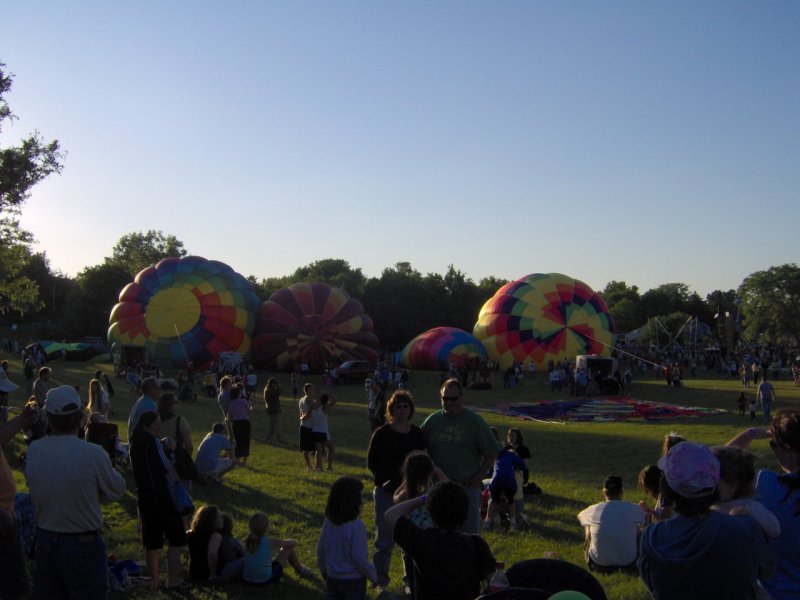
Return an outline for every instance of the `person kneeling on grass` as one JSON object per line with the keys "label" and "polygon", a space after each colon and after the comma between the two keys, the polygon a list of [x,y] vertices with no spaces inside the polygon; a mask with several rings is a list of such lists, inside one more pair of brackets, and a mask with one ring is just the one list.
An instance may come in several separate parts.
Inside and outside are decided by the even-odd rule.
{"label": "person kneeling on grass", "polygon": [[[291,565],[301,577],[308,579],[314,579],[313,570],[303,565],[297,555],[297,541],[291,539],[279,540],[270,540],[268,536],[269,532],[269,520],[267,514],[257,511],[249,520],[249,528],[250,532],[245,543],[244,567],[242,577],[244,582],[251,585],[265,586],[279,581],[287,564]],[[273,560],[272,550],[278,551]]]}
{"label": "person kneeling on grass", "polygon": [[[384,517],[387,524],[393,531],[395,541],[414,562],[414,588],[417,594],[417,600],[470,600],[480,595],[484,583],[495,570],[495,559],[485,541],[479,536],[460,532],[468,516],[469,499],[463,487],[453,482],[442,482],[434,485],[429,493],[397,504],[387,510]],[[435,527],[422,530],[408,519],[409,514],[423,505],[427,508]]]}
{"label": "person kneeling on grass", "polygon": [[489,485],[490,496],[487,509],[487,515],[483,527],[487,531],[494,526],[495,513],[508,512],[510,520],[510,528],[514,530],[518,529],[516,505],[514,500],[517,490],[516,471],[521,472],[525,470],[525,465],[521,458],[512,449],[504,448],[499,452],[495,461]]}
{"label": "person kneeling on grass", "polygon": [[[212,427],[212,431],[207,434],[199,446],[197,455],[195,459],[195,465],[200,476],[211,480],[220,483],[225,473],[234,467],[234,460],[230,457],[231,451],[231,445],[225,434],[226,428],[223,423],[217,422]],[[223,458],[219,455],[223,453]]]}
{"label": "person kneeling on grass", "polygon": [[624,571],[633,574],[638,573],[635,562],[637,557],[639,534],[646,521],[646,514],[639,505],[623,501],[623,485],[621,477],[613,475],[606,478],[603,488],[605,501],[588,507],[576,516],[585,530],[585,558],[589,569],[603,573],[611,573],[617,571]]}

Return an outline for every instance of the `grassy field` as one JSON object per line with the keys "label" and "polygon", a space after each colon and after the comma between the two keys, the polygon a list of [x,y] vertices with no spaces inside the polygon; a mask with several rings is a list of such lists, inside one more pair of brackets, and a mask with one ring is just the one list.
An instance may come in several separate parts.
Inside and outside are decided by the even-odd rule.
{"label": "grassy field", "polygon": [[[504,432],[510,426],[521,428],[532,453],[531,476],[545,491],[528,504],[528,512],[533,522],[532,530],[512,533],[494,531],[484,534],[496,557],[509,564],[551,552],[570,562],[582,564],[582,531],[574,515],[588,505],[601,500],[602,481],[609,474],[621,474],[626,485],[626,499],[636,502],[644,497],[635,484],[639,468],[658,459],[663,435],[674,429],[692,440],[709,444],[721,444],[752,422],[737,415],[735,401],[741,387],[738,381],[723,379],[712,373],[686,379],[684,388],[674,389],[647,375],[634,381],[633,396],[638,399],[728,409],[729,414],[664,422],[540,423],[481,413],[488,422]],[[250,466],[230,472],[223,487],[194,486],[194,504],[215,503],[234,516],[237,537],[245,537],[247,518],[258,509],[270,515],[275,536],[299,539],[300,556],[308,564],[314,566],[314,551],[329,487],[339,475],[353,475],[365,481],[364,520],[372,534],[371,477],[365,466],[369,434],[363,385],[340,386],[335,392],[339,402],[330,417],[330,427],[337,449],[333,473],[307,473],[296,445],[296,412],[290,394],[288,375],[281,374],[284,436],[292,443],[286,445],[266,444],[266,417],[261,400],[255,404]],[[133,480],[128,476],[128,492],[122,502],[105,506],[106,538],[110,551],[120,558],[142,558],[136,528],[136,504]],[[489,406],[498,402],[567,398],[567,394],[555,395],[543,383],[526,381],[524,387],[505,391],[498,376],[493,390],[466,392],[468,406]],[[418,407],[413,421],[419,425],[430,412],[438,408],[438,373],[413,372],[409,385]],[[109,362],[53,362],[53,379],[63,384],[80,385],[84,396],[95,368],[111,373]],[[303,581],[290,571],[281,584],[265,591],[268,598],[292,600],[322,598],[322,581]],[[183,405],[180,410],[192,426],[195,449],[213,421],[220,419],[216,401],[201,396],[198,403]],[[644,599],[650,596],[637,579],[622,575],[598,576],[610,599]],[[112,421],[119,423],[122,434],[134,398],[121,380],[115,380],[116,393],[112,401]],[[191,597],[241,599],[252,595],[252,589],[232,584],[227,587],[193,587]],[[777,407],[800,407],[800,392],[785,375],[776,383]],[[778,468],[766,442],[753,446],[759,468]],[[393,560],[391,592],[401,593],[402,565],[397,551]],[[19,360],[11,360],[11,379],[24,384]],[[21,450],[19,444],[6,452],[13,467],[19,466],[14,457]],[[127,594],[134,597],[159,597],[144,589]],[[25,489],[24,477],[18,471],[14,474],[20,491]],[[12,395],[12,404],[19,406],[23,400],[21,392]],[[259,374],[259,389],[269,374]],[[318,377],[310,380],[321,385]]]}

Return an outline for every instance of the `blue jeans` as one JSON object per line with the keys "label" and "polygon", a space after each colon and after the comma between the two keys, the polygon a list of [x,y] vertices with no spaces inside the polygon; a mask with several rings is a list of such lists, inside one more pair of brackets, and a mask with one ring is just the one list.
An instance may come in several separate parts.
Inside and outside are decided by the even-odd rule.
{"label": "blue jeans", "polygon": [[329,577],[326,580],[326,587],[325,600],[366,600],[366,578],[348,579],[337,579]]}
{"label": "blue jeans", "polygon": [[771,421],[771,415],[770,417],[771,409],[771,401],[766,401],[762,399],[762,403],[763,415],[764,421],[768,423]]}
{"label": "blue jeans", "polygon": [[479,484],[478,486],[465,486],[469,501],[468,514],[467,519],[462,530],[464,533],[475,534],[480,534],[480,515],[482,488]]}
{"label": "blue jeans", "polygon": [[105,543],[99,534],[79,535],[61,534],[38,529],[36,540],[34,582],[32,596],[33,600],[52,600],[66,598],[78,600],[106,600],[108,593],[108,574]]}
{"label": "blue jeans", "polygon": [[27,598],[30,594],[30,586],[26,571],[26,561],[23,552],[18,530],[15,525],[13,516],[0,508],[0,586],[4,590],[0,593],[0,597],[17,598]]}
{"label": "blue jeans", "polygon": [[392,495],[386,492],[380,487],[375,487],[373,493],[375,509],[375,528],[376,534],[374,546],[373,561],[377,572],[378,584],[382,587],[386,587],[390,580],[389,575],[392,552],[394,547],[393,532],[386,523],[384,517],[385,512],[394,504]]}

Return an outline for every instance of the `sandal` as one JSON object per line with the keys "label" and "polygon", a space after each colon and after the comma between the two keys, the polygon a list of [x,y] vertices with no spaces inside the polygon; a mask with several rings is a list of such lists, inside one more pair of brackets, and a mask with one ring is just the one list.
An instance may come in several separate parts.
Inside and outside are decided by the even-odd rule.
{"label": "sandal", "polygon": [[185,594],[191,591],[191,586],[190,582],[186,581],[182,581],[181,583],[176,586],[163,586],[163,589],[168,592],[175,592]]}

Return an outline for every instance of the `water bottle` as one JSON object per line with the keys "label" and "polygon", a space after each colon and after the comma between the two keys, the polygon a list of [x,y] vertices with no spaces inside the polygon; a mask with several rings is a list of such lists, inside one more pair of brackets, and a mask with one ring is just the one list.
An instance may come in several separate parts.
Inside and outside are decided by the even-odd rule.
{"label": "water bottle", "polygon": [[487,591],[489,593],[506,590],[510,588],[510,584],[504,572],[504,561],[496,561],[496,570],[489,583]]}

